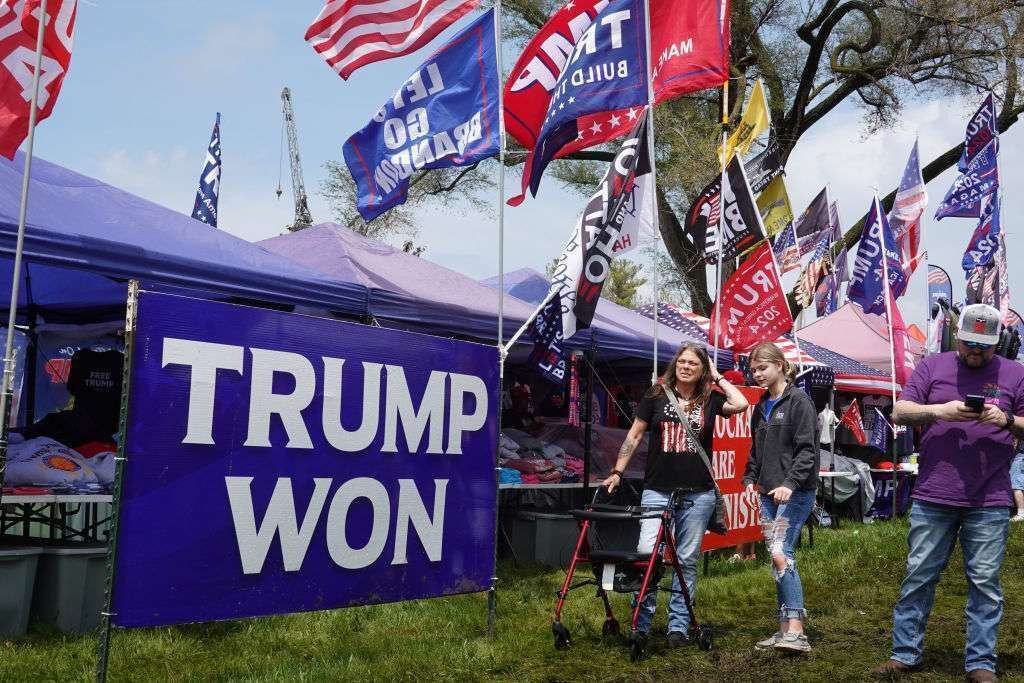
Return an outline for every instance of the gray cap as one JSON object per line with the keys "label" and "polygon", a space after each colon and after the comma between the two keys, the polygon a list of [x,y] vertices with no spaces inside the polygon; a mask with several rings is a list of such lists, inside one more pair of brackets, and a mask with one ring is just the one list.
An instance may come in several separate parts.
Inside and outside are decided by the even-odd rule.
{"label": "gray cap", "polygon": [[989,345],[996,345],[999,341],[1002,327],[1000,311],[988,304],[972,304],[965,307],[959,317],[958,340],[963,341]]}

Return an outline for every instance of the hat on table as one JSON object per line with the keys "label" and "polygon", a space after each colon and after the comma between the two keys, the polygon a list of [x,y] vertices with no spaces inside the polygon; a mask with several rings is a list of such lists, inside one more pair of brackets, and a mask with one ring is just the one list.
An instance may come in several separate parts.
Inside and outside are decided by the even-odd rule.
{"label": "hat on table", "polygon": [[996,345],[1000,339],[1000,333],[1002,328],[1000,312],[995,308],[986,304],[972,304],[965,307],[961,313],[959,320],[958,337],[959,341],[971,342],[988,345]]}

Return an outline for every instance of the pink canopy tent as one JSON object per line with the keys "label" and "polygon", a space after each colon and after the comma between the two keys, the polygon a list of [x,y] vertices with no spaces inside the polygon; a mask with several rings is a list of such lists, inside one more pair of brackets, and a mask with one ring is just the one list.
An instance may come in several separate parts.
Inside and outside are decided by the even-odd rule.
{"label": "pink canopy tent", "polygon": [[[816,321],[799,331],[800,338],[833,350],[889,375],[891,370],[889,337],[885,317],[873,314],[867,314],[857,305],[848,303],[832,314]],[[915,363],[922,358],[924,350],[923,345],[916,339],[908,335],[908,351],[914,358]]]}

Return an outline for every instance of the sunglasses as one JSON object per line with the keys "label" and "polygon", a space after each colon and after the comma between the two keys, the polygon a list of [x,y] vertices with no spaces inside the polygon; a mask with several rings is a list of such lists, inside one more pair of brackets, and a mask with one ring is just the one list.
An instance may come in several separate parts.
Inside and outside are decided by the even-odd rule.
{"label": "sunglasses", "polygon": [[963,341],[964,346],[970,349],[983,350],[987,350],[993,347],[993,344],[986,344],[977,342],[969,341]]}

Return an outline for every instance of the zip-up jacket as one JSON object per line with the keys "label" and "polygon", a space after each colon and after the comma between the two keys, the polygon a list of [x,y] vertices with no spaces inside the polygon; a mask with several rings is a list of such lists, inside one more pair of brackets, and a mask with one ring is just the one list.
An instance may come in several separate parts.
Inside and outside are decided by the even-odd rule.
{"label": "zip-up jacket", "polygon": [[792,490],[815,490],[818,482],[819,460],[817,429],[817,413],[812,400],[800,389],[788,385],[775,405],[769,419],[765,419],[764,411],[765,403],[769,396],[767,391],[754,408],[751,423],[753,441],[750,455],[743,477],[743,485],[757,484],[763,494],[782,485]]}

